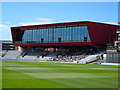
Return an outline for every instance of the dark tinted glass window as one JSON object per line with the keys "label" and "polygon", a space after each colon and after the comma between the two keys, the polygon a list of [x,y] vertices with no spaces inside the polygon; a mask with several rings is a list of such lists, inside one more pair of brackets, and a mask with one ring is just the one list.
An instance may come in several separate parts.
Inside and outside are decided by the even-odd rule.
{"label": "dark tinted glass window", "polygon": [[22,37],[21,41],[22,40],[21,42],[24,43],[39,43],[43,42],[41,43],[45,42],[43,43],[59,42],[90,42],[90,38],[88,32],[87,26],[85,25],[81,25],[77,26],[67,26],[55,27],[43,28],[33,29],[29,30],[29,29],[24,30],[23,35],[22,33]]}

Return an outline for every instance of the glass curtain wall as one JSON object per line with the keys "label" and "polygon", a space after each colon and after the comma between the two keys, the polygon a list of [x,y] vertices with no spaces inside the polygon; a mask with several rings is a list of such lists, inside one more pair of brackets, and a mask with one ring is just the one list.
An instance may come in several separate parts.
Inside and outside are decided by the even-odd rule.
{"label": "glass curtain wall", "polygon": [[54,42],[52,43],[57,42],[90,42],[90,38],[88,32],[87,26],[85,25],[81,25],[77,26],[66,26],[56,27],[44,28],[32,29],[24,30],[24,33],[22,39],[22,43],[50,43]]}

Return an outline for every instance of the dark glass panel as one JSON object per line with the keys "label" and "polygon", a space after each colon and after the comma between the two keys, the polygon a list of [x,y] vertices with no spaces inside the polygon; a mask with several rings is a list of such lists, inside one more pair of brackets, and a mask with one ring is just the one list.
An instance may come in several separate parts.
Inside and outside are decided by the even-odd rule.
{"label": "dark glass panel", "polygon": [[[53,27],[47,28],[36,29],[30,30],[25,30],[20,32],[23,32],[22,36],[21,36],[22,38],[18,41],[22,41],[24,43],[38,43],[42,42],[46,43],[55,42],[61,41],[59,42],[89,42],[90,40],[89,33],[88,35],[88,30],[86,25],[83,25],[79,26],[73,26],[61,27],[57,27],[51,28]],[[16,40],[17,42],[17,39]],[[61,40],[58,40],[59,39]]]}

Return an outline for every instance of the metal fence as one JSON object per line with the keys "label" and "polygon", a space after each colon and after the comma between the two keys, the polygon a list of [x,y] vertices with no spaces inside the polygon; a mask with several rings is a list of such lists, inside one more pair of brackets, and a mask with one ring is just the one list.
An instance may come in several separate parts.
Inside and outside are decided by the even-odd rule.
{"label": "metal fence", "polygon": [[111,63],[120,63],[120,52],[107,52],[106,62]]}

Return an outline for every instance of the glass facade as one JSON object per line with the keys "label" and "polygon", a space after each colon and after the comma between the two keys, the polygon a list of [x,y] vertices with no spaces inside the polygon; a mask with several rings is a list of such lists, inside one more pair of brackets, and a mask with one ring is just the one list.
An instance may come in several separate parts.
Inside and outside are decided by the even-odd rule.
{"label": "glass facade", "polygon": [[66,26],[52,27],[43,28],[33,29],[24,30],[24,32],[22,36],[21,43],[48,43],[63,42],[90,42],[90,38],[88,32],[87,26],[85,25],[81,25],[77,26],[68,26],[64,27]]}

